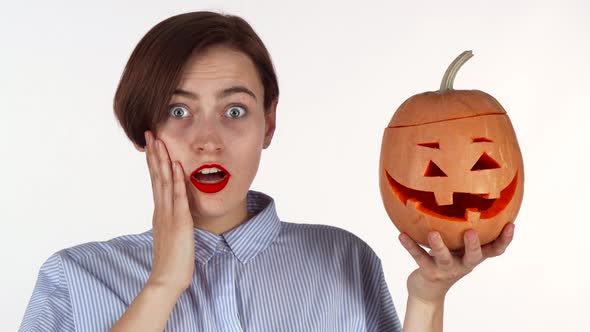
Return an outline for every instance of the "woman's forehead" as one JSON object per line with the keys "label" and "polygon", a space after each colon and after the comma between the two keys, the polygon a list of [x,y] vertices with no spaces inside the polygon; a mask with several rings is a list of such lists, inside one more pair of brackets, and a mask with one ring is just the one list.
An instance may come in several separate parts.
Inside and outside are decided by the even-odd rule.
{"label": "woman's forehead", "polygon": [[213,96],[217,99],[229,95],[225,91],[238,88],[248,92],[256,102],[263,102],[264,89],[258,73],[254,64],[248,55],[240,51],[226,47],[221,47],[212,47],[200,52],[194,52],[185,64],[177,87],[174,95],[183,95],[197,99],[202,96],[207,95]]}
{"label": "woman's forehead", "polygon": [[187,84],[193,81],[233,81],[233,85],[248,85],[252,88],[262,88],[262,84],[255,66],[249,56],[242,52],[226,47],[221,47],[212,47],[197,53],[193,53],[184,66],[181,76],[181,83]]}

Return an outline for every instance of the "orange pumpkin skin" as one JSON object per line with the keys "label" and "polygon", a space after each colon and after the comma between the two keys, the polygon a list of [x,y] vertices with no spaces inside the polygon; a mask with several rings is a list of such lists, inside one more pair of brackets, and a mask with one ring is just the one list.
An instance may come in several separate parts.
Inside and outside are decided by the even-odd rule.
{"label": "orange pumpkin skin", "polygon": [[477,90],[448,90],[435,92],[427,92],[410,97],[396,111],[384,133],[380,158],[379,175],[380,189],[385,208],[390,218],[399,230],[406,233],[419,244],[429,247],[427,235],[430,230],[439,231],[448,249],[454,250],[463,248],[463,233],[470,228],[476,230],[482,245],[490,242],[497,238],[506,224],[515,220],[523,199],[524,177],[523,160],[513,127],[504,109],[492,96]]}

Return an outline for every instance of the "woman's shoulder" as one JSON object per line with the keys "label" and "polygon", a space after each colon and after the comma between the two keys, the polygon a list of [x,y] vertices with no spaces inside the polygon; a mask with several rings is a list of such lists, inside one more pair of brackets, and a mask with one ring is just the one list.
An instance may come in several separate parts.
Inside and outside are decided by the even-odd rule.
{"label": "woman's shoulder", "polygon": [[365,241],[355,234],[348,230],[332,225],[288,222],[282,221],[283,229],[282,236],[286,238],[290,238],[294,241],[303,241],[311,245],[316,244],[319,246],[328,246],[357,251],[372,255],[376,254]]}
{"label": "woman's shoulder", "polygon": [[146,252],[151,252],[153,244],[152,229],[144,232],[136,234],[128,234],[115,237],[108,240],[100,241],[93,241],[80,244],[65,248],[57,252],[53,256],[58,256],[63,260],[72,260],[77,262],[81,262],[98,259],[102,257],[143,255]]}
{"label": "woman's shoulder", "polygon": [[331,236],[353,238],[360,240],[354,233],[343,228],[331,225],[311,223],[298,223],[292,222],[282,221],[283,226],[288,232],[301,233],[306,233],[321,234],[321,236]]}
{"label": "woman's shoulder", "polygon": [[152,250],[151,231],[138,234],[123,235],[104,241],[95,241],[80,244],[57,251],[49,257],[41,267],[39,274],[39,280],[43,280],[43,287],[60,291],[71,299],[72,303],[80,303],[102,309],[106,303],[111,306],[110,310],[117,310],[124,313],[124,305],[131,303],[134,297],[145,283],[149,275],[153,255]]}

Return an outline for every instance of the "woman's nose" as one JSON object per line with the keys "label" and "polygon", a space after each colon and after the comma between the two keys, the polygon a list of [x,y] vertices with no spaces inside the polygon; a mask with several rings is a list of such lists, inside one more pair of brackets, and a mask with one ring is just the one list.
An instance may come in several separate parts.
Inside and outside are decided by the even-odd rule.
{"label": "woman's nose", "polygon": [[224,144],[220,128],[216,124],[211,121],[204,120],[196,129],[196,138],[194,142],[194,146],[197,151],[204,153],[218,153],[224,149]]}
{"label": "woman's nose", "polygon": [[198,150],[201,152],[217,152],[222,150],[223,146],[223,145],[220,140],[214,139],[206,139],[204,140],[198,144]]}

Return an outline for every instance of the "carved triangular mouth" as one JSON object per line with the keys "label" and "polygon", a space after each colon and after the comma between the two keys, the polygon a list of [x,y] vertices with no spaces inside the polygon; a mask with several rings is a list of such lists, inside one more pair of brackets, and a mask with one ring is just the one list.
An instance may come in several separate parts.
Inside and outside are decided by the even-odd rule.
{"label": "carved triangular mouth", "polygon": [[455,221],[465,221],[475,219],[488,219],[492,218],[501,212],[510,203],[515,193],[518,181],[518,170],[509,185],[500,192],[500,197],[495,199],[485,198],[486,195],[457,192],[453,192],[453,204],[447,205],[438,205],[433,192],[415,190],[404,186],[391,177],[385,169],[384,171],[392,191],[404,205],[413,205],[414,208],[426,214],[432,215],[439,218]]}

